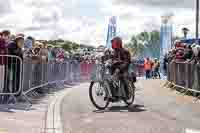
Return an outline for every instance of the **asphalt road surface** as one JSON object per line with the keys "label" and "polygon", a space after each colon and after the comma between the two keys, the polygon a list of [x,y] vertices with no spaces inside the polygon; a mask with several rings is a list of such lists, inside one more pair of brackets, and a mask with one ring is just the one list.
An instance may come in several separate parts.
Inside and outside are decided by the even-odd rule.
{"label": "asphalt road surface", "polygon": [[104,111],[100,111],[95,108],[91,103],[89,99],[88,93],[89,83],[85,83],[78,86],[74,87],[70,94],[65,97],[62,103],[61,114],[62,119],[65,133],[190,133],[190,130],[194,131],[200,129],[199,122],[200,124],[200,107],[199,103],[195,102],[193,97],[183,96],[174,91],[161,87],[165,82],[158,80],[140,80],[137,84],[137,89],[136,98],[134,104],[130,107],[126,107],[123,102],[110,105],[108,109]]}

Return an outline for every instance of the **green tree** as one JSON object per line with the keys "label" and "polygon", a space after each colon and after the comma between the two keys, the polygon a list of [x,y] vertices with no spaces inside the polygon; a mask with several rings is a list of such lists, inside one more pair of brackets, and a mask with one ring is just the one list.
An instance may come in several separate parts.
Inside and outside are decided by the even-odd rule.
{"label": "green tree", "polygon": [[62,39],[55,40],[59,43],[61,43],[65,42],[63,39]]}
{"label": "green tree", "polygon": [[74,43],[71,44],[72,48],[72,50],[76,51],[76,50],[80,48],[80,45],[74,42]]}
{"label": "green tree", "polygon": [[160,54],[160,32],[158,31],[153,31],[149,33],[150,37],[150,39],[149,44],[147,48],[149,49],[150,52],[151,50],[151,56],[158,58],[159,58]]}
{"label": "green tree", "polygon": [[141,57],[146,56],[159,57],[160,51],[160,35],[159,31],[154,31],[148,32],[144,31],[137,35],[133,35],[130,42],[127,44],[126,45],[126,46],[131,52],[133,56],[137,56]]}
{"label": "green tree", "polygon": [[71,44],[67,42],[65,42],[62,46],[62,48],[66,51],[71,52],[72,48]]}
{"label": "green tree", "polygon": [[143,47],[142,43],[140,43],[138,38],[142,39],[138,36],[136,37],[137,36],[133,35],[130,42],[127,44],[126,45],[126,46],[130,51],[132,55],[132,56],[136,56],[141,54],[142,52],[143,54],[144,45]]}

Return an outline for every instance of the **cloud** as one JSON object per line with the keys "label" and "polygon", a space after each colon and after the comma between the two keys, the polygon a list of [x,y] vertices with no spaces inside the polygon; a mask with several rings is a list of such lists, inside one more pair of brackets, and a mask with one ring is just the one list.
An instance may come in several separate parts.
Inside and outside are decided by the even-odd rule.
{"label": "cloud", "polygon": [[141,6],[148,6],[153,7],[164,8],[162,7],[169,8],[194,8],[195,3],[194,2],[196,1],[186,0],[113,0],[113,3],[117,5],[123,4],[127,5],[138,6],[138,5]]}
{"label": "cloud", "polygon": [[7,1],[1,0],[0,1],[0,16],[6,15],[7,14],[11,12],[12,11],[11,2],[10,0],[5,0]]}
{"label": "cloud", "polygon": [[167,12],[172,12],[175,14],[173,19],[175,30],[177,35],[182,35],[180,28],[185,26],[190,28],[191,30],[190,34],[193,35],[194,28],[194,12],[192,8],[195,4],[188,0],[117,0],[108,1],[108,0],[62,0],[11,0],[3,1],[5,0],[0,0],[0,29],[10,29],[14,32],[24,32],[25,34],[34,36],[39,39],[54,39],[62,37],[64,39],[75,41],[81,43],[93,45],[105,45],[106,40],[107,28],[109,17],[114,15],[117,16],[117,31],[118,35],[123,37],[126,41],[130,39],[132,34],[136,34],[144,30],[149,31],[157,29],[160,30],[161,19],[161,15]]}

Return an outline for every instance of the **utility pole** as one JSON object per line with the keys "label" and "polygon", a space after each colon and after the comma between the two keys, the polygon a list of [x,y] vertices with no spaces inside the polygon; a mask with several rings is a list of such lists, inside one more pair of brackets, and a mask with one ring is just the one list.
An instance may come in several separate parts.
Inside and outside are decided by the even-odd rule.
{"label": "utility pole", "polygon": [[199,34],[199,28],[198,30],[199,26],[199,0],[196,0],[196,40],[198,40]]}

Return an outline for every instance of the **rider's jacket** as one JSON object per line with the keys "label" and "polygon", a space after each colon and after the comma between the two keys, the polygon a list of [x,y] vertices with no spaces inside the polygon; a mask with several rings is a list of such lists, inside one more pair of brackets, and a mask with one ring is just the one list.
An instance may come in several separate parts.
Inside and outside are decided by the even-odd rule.
{"label": "rider's jacket", "polygon": [[131,57],[129,51],[123,48],[116,50],[113,51],[112,60],[115,61],[119,61],[120,66],[119,64],[119,66],[121,70],[126,71],[128,70],[129,65],[131,62]]}

